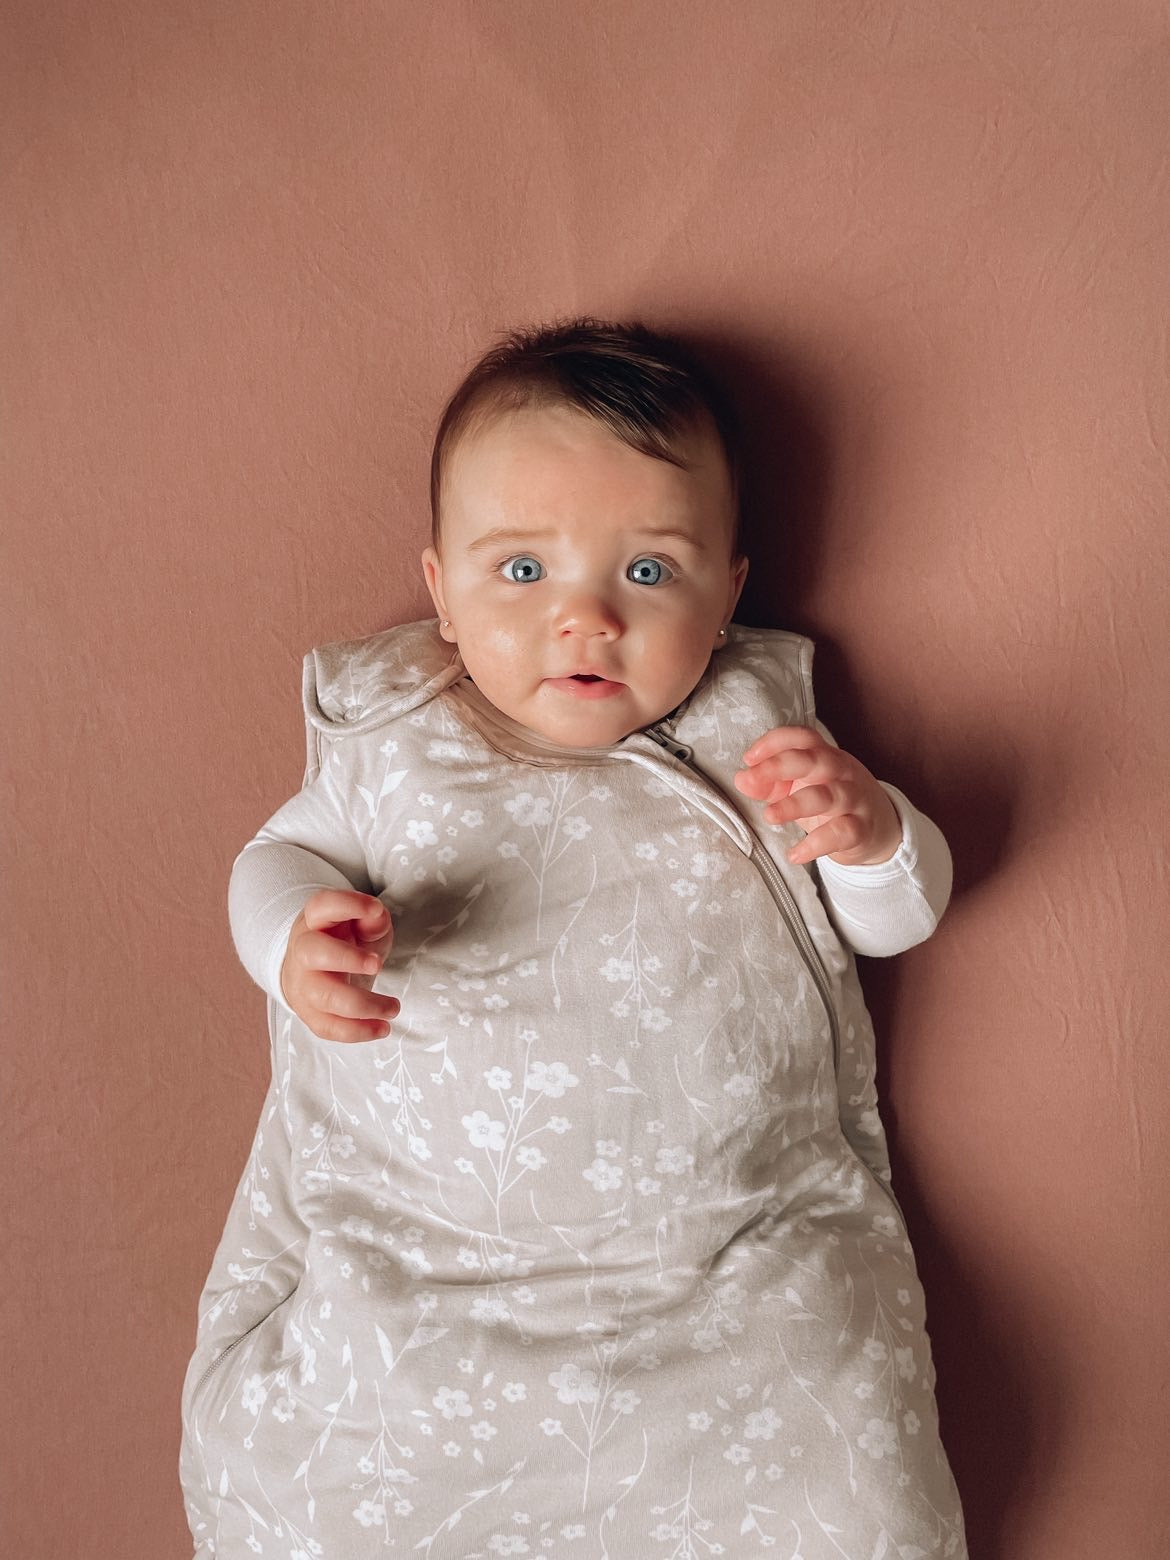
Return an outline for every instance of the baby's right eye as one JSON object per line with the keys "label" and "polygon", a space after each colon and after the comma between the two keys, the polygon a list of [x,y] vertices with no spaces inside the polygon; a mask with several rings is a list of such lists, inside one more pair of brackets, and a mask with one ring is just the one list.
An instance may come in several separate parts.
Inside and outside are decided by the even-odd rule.
{"label": "baby's right eye", "polygon": [[509,559],[502,565],[501,570],[506,579],[516,583],[528,583],[537,581],[545,575],[543,565],[531,555],[519,555]]}

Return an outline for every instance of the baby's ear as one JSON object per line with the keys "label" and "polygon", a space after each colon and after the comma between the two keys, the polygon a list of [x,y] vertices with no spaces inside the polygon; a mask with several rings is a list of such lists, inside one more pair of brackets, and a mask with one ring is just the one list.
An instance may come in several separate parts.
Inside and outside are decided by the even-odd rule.
{"label": "baby's ear", "polygon": [[454,637],[448,617],[443,590],[442,565],[437,550],[432,546],[428,546],[421,555],[422,568],[425,582],[440,621],[440,631],[444,639],[454,643]]}
{"label": "baby's ear", "polygon": [[724,620],[729,621],[733,616],[745,583],[749,567],[749,558],[745,555],[740,555],[732,564],[727,608],[724,614]]}

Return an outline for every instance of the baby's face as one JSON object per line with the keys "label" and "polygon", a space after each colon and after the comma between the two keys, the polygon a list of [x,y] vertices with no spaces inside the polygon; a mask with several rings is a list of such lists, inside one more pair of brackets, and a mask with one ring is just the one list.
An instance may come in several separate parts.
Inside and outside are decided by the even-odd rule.
{"label": "baby's face", "polygon": [[447,639],[455,643],[477,688],[504,714],[559,745],[605,747],[661,718],[685,698],[697,684],[739,597],[748,562],[731,558],[732,494],[725,464],[714,436],[694,435],[685,470],[633,450],[593,419],[566,407],[543,407],[502,414],[458,443],[444,475],[440,548],[423,553],[424,573]]}

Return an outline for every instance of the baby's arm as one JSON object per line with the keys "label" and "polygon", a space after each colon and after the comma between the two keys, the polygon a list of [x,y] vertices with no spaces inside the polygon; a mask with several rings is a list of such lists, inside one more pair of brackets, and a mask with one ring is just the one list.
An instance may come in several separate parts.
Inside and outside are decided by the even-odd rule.
{"label": "baby's arm", "polygon": [[386,1033],[387,1021],[399,1011],[397,1001],[368,990],[393,937],[390,917],[369,879],[364,838],[350,811],[345,789],[328,762],[315,779],[275,814],[236,858],[229,888],[229,914],[234,941],[244,966],[261,987],[323,1039],[347,1041],[366,1040]]}
{"label": "baby's arm", "polygon": [[794,863],[815,861],[828,911],[841,937],[854,952],[881,957],[904,951],[931,935],[948,903],[952,878],[951,856],[940,830],[897,789],[879,781],[856,759],[840,750],[820,722],[814,727],[778,727],[749,748],[735,786],[744,794],[764,802],[764,820],[775,823],[799,822],[807,837],[787,853]]}

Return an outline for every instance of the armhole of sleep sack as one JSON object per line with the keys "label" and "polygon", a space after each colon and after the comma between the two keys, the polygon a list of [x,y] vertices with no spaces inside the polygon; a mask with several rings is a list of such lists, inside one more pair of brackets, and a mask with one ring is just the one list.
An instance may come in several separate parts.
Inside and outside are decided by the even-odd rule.
{"label": "armhole of sleep sack", "polygon": [[305,728],[306,754],[302,790],[313,782],[320,772],[322,760],[321,733],[309,717],[312,700],[315,705],[316,669],[314,652],[310,652],[304,656],[302,676],[302,712]]}
{"label": "armhole of sleep sack", "polygon": [[815,699],[813,690],[812,667],[815,648],[814,642],[808,638],[802,638],[799,645],[799,664],[803,705],[804,723],[810,727],[815,725]]}

